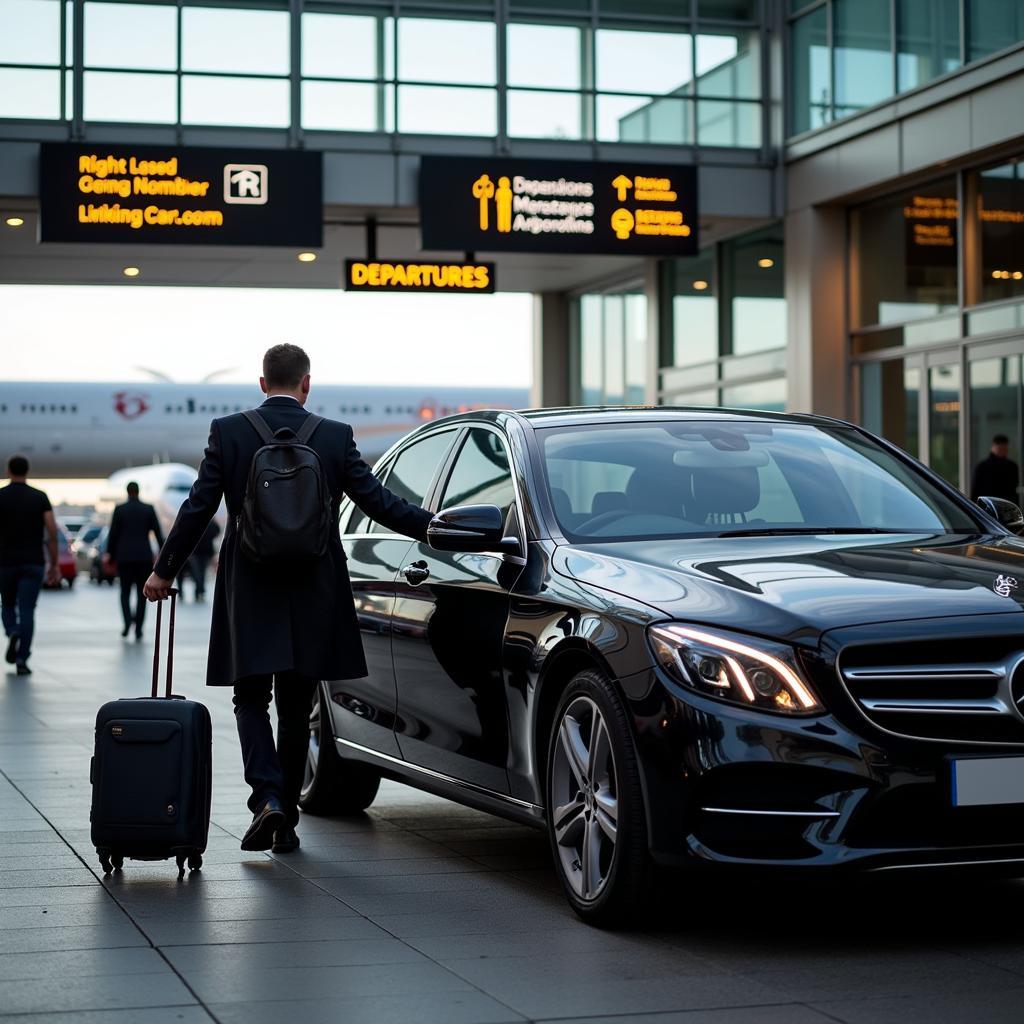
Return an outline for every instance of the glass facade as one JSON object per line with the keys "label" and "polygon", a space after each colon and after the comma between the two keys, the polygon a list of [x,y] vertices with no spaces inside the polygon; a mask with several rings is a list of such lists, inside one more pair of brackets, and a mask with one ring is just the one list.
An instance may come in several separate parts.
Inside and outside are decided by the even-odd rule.
{"label": "glass facade", "polygon": [[[755,4],[741,2],[619,4],[593,0],[560,4],[556,15],[549,4],[439,1],[419,9],[396,3],[267,0],[263,3],[156,0],[2,0],[0,7],[0,117],[101,122],[250,126],[316,132],[390,132],[512,138],[567,139],[758,148],[762,143],[761,29]],[[81,77],[75,63],[74,31],[81,17]],[[81,82],[80,100],[71,86]]]}
{"label": "glass facade", "polygon": [[1024,349],[1024,178],[1020,157],[993,166],[966,170],[850,211],[849,288],[853,351],[861,422],[911,452],[952,483],[968,491],[973,469],[987,454],[994,434],[1007,434],[1015,460],[1023,445],[1021,369]]}
{"label": "glass facade", "polygon": [[601,405],[642,404],[645,400],[647,337],[647,299],[641,288],[637,287],[620,291],[581,295],[574,302],[574,328],[576,363],[574,402],[584,405]]}
{"label": "glass facade", "polygon": [[886,100],[899,93],[917,87],[973,61],[979,60],[1024,40],[1024,5],[1017,0],[790,0],[789,45],[789,135],[812,130]]}
{"label": "glass facade", "polygon": [[782,224],[776,224],[706,248],[698,256],[662,261],[659,270],[661,359],[659,390],[662,400],[671,404],[700,405],[731,405],[739,407],[780,410],[786,405],[785,348],[787,339],[786,302],[784,295],[784,248]]}

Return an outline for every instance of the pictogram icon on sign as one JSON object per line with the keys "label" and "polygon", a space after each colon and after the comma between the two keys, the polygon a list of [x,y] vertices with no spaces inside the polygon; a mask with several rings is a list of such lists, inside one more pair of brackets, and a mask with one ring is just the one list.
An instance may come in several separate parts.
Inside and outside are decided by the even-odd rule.
{"label": "pictogram icon on sign", "polygon": [[633,181],[624,174],[619,174],[612,182],[612,187],[616,189],[619,202],[625,202],[627,198],[627,193],[633,186]]}
{"label": "pictogram icon on sign", "polygon": [[224,201],[228,204],[240,204],[259,205],[266,204],[268,200],[268,169],[266,165],[258,164],[227,164],[224,168]]}

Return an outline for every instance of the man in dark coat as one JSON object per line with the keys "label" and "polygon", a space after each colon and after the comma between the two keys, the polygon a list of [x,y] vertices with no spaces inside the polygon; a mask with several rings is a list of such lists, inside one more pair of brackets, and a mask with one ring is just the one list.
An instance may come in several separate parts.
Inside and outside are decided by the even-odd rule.
{"label": "man in dark coat", "polygon": [[1017,464],[1008,458],[1009,450],[1009,440],[1006,435],[998,434],[993,439],[989,455],[975,467],[971,488],[971,496],[974,501],[983,496],[1000,498],[1015,503],[1019,502],[1018,491],[1019,473]]}
{"label": "man in dark coat", "polygon": [[[326,555],[315,562],[277,568],[252,561],[240,548],[238,526],[252,458],[264,442],[242,413],[215,419],[198,478],[177,517],[145,589],[150,601],[165,598],[182,564],[190,556],[224,496],[229,521],[221,549],[213,603],[207,684],[234,686],[235,712],[254,819],[242,842],[242,849],[287,852],[299,846],[294,830],[309,741],[309,714],[318,680],[362,677],[367,674],[346,563],[337,528],[340,499],[347,493],[367,516],[408,537],[424,540],[431,514],[383,488],[359,454],[350,425],[330,420],[321,421],[309,442],[321,460],[331,497],[332,528]],[[297,432],[309,414],[303,408],[310,390],[309,359],[297,345],[276,345],[265,354],[260,386],[268,397],[259,410],[273,433],[286,426]],[[279,717],[276,750],[268,712],[272,687]]]}
{"label": "man in dark coat", "polygon": [[[120,583],[120,598],[123,617],[122,637],[127,637],[134,623],[136,640],[141,641],[146,605],[143,595],[143,588],[153,567],[153,549],[149,536],[155,537],[158,548],[163,543],[164,537],[154,507],[139,499],[139,486],[135,481],[127,484],[127,501],[114,509],[104,559],[105,566],[116,565]],[[131,606],[131,595],[133,588],[137,593],[135,611]]]}

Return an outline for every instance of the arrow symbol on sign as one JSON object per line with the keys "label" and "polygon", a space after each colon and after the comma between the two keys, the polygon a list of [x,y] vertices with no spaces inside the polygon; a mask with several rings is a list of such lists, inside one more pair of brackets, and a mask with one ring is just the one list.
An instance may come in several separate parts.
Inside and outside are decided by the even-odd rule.
{"label": "arrow symbol on sign", "polygon": [[620,173],[612,182],[612,186],[617,189],[619,202],[624,202],[627,197],[627,191],[633,187],[633,183],[630,178]]}

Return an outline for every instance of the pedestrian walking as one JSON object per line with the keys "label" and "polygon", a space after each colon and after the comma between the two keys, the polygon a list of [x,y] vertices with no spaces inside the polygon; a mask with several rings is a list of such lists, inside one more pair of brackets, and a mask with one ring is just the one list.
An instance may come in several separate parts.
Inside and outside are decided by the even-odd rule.
{"label": "pedestrian walking", "polygon": [[[234,708],[253,820],[242,841],[242,849],[288,852],[297,848],[298,803],[309,745],[309,716],[318,680],[356,678],[367,675],[350,583],[338,528],[339,505],[346,493],[367,516],[400,533],[422,541],[431,516],[380,485],[357,450],[350,425],[310,415],[304,408],[310,393],[310,359],[300,347],[285,344],[272,347],[264,356],[260,385],[267,398],[258,409],[215,419],[196,483],[182,506],[145,588],[149,600],[164,600],[182,564],[190,557],[224,497],[229,514],[215,584],[207,675],[207,685],[234,686]],[[278,720],[276,748],[268,711],[273,692]]]}
{"label": "pedestrian walking", "polygon": [[1017,464],[1009,458],[1009,438],[1004,434],[998,434],[993,437],[989,455],[978,463],[973,473],[971,489],[971,497],[974,501],[983,496],[999,498],[1015,503],[1019,502],[1018,490],[1019,472]]}
{"label": "pedestrian walking", "polygon": [[44,579],[50,585],[59,585],[57,526],[50,501],[45,492],[28,485],[29,462],[24,456],[14,455],[7,462],[8,484],[0,490],[0,605],[3,625],[8,642],[5,657],[7,664],[15,664],[19,677],[32,674],[28,664],[34,632],[35,608]]}
{"label": "pedestrian walking", "polygon": [[219,525],[215,520],[211,520],[203,534],[189,561],[189,570],[194,582],[194,593],[196,603],[201,603],[205,601],[206,581],[209,565],[215,553],[215,542],[221,531]]}
{"label": "pedestrian walking", "polygon": [[[105,565],[116,564],[120,585],[120,598],[123,621],[122,637],[127,637],[134,625],[136,642],[142,638],[146,606],[143,592],[146,581],[153,568],[154,554],[151,537],[155,538],[158,547],[163,543],[164,537],[154,507],[140,500],[138,483],[130,481],[127,485],[127,500],[114,509],[104,560]],[[131,600],[133,590],[137,593],[134,610]]]}

